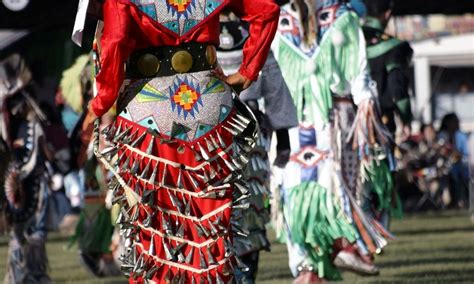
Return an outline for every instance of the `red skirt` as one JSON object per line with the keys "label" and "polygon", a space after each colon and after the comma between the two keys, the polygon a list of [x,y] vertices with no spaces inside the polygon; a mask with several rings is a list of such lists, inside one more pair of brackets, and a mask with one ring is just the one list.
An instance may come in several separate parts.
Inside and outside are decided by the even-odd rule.
{"label": "red skirt", "polygon": [[114,191],[114,204],[121,204],[121,211],[117,221],[125,238],[125,253],[121,258],[123,271],[128,275],[130,283],[142,283],[146,281],[161,283],[227,283],[231,281],[235,267],[240,265],[233,252],[232,231],[241,231],[238,220],[232,220],[232,210],[249,206],[243,201],[248,192],[248,186],[242,179],[242,171],[248,161],[245,155],[254,147],[257,128],[256,123],[250,111],[240,101],[235,101],[234,107],[226,118],[201,137],[189,142],[166,135],[119,116],[114,123],[103,131],[109,146],[101,152],[115,168],[115,179],[109,184],[109,188]]}

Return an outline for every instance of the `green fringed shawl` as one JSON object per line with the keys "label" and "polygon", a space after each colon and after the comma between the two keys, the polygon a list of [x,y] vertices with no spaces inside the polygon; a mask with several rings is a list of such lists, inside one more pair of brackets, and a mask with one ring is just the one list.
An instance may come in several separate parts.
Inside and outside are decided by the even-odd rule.
{"label": "green fringed shawl", "polygon": [[[298,111],[299,120],[314,123],[322,119],[326,124],[329,119],[329,112],[332,108],[332,93],[345,94],[348,85],[360,72],[359,58],[360,50],[360,30],[359,19],[355,13],[347,12],[336,20],[324,36],[315,54],[311,58],[306,55],[283,36],[279,36],[277,59]],[[333,38],[343,35],[343,41],[340,46],[334,45]]]}
{"label": "green fringed shawl", "polygon": [[331,255],[334,240],[341,238],[345,238],[350,242],[354,242],[356,238],[356,232],[343,212],[336,204],[330,191],[311,181],[312,182],[305,182],[291,189],[288,202],[285,208],[285,215],[289,228],[292,242],[302,246],[308,254],[309,259],[313,262],[314,267],[318,269],[318,273],[320,277],[330,280],[335,280],[341,278],[338,271],[332,264]]}
{"label": "green fringed shawl", "polygon": [[76,227],[75,234],[70,238],[69,249],[75,243],[77,242],[82,250],[89,252],[100,253],[106,253],[110,252],[110,247],[112,236],[115,228],[111,222],[110,210],[104,207],[101,207],[96,214],[91,222],[87,222],[88,218],[85,212],[81,213],[80,219]]}
{"label": "green fringed shawl", "polygon": [[374,192],[377,196],[378,200],[378,210],[390,209],[392,206],[392,191],[394,184],[393,177],[386,160],[380,161],[373,161],[371,166],[366,170],[367,180],[366,184],[369,188],[370,192]]}

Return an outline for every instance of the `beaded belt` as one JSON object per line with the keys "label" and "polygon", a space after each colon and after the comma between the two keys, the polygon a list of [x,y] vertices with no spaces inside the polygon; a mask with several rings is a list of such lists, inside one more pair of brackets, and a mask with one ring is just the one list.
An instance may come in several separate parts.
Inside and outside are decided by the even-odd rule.
{"label": "beaded belt", "polygon": [[126,67],[126,77],[130,79],[153,78],[157,77],[170,76],[181,73],[187,73],[204,71],[213,69],[217,62],[216,48],[212,45],[195,43],[188,43],[178,46],[168,46],[154,47],[138,50],[132,53],[127,62]]}

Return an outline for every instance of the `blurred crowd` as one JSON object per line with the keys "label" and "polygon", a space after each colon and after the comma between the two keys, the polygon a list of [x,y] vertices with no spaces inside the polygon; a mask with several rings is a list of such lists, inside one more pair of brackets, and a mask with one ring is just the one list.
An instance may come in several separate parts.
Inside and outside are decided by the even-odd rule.
{"label": "blurred crowd", "polygon": [[424,124],[417,135],[408,136],[399,146],[399,158],[400,162],[396,185],[404,202],[405,211],[416,211],[430,209],[436,209],[455,208],[464,209],[469,206],[470,169],[469,160],[469,136],[461,131],[458,116],[454,113],[449,113],[443,117],[438,129],[432,124]]}

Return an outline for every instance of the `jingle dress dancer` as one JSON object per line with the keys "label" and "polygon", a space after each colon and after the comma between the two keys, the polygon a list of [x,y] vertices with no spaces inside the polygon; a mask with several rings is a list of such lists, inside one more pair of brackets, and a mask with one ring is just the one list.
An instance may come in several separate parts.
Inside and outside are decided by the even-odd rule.
{"label": "jingle dress dancer", "polygon": [[[115,122],[101,133],[107,137],[110,147],[96,153],[115,175],[116,180],[108,186],[116,193],[113,202],[121,205],[121,211],[117,221],[122,228],[126,249],[122,259],[122,269],[129,277],[130,284],[148,281],[155,283],[230,283],[235,269],[245,269],[234,255],[232,241],[232,230],[241,231],[238,220],[231,219],[232,211],[249,207],[245,200],[249,190],[241,175],[247,161],[246,155],[255,145],[256,123],[250,111],[238,100],[233,98],[230,85],[241,85],[245,88],[255,80],[264,63],[277,26],[279,8],[270,0],[133,0],[106,0],[103,7],[104,28],[98,48],[100,69],[96,79],[98,96],[91,102],[91,111],[100,118],[117,99],[117,117]],[[238,73],[227,77],[214,70],[217,65],[215,46],[219,44],[219,13],[225,6],[250,24],[250,36],[244,48],[244,58]]]}
{"label": "jingle dress dancer", "polygon": [[[362,260],[362,255],[373,253],[385,246],[386,241],[374,227],[371,220],[363,213],[357,202],[363,166],[370,162],[376,143],[387,142],[386,134],[377,118],[374,101],[377,94],[368,73],[364,39],[358,18],[342,0],[294,0],[292,4],[284,6],[281,13],[278,35],[275,41],[274,51],[297,108],[300,127],[290,131],[292,154],[283,180],[284,214],[288,229],[288,242],[291,268],[297,283],[308,273],[315,273],[318,277],[331,280],[338,279],[340,275],[334,265],[364,274],[374,275],[379,272],[372,263]],[[319,281],[313,276],[310,281]],[[354,242],[360,247],[357,251]],[[354,104],[358,106],[357,114]]]}

